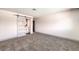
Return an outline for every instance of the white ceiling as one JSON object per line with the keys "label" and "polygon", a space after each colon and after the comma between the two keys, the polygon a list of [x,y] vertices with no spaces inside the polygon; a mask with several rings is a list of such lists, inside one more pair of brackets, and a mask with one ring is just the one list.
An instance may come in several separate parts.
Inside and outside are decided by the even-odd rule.
{"label": "white ceiling", "polygon": [[34,17],[38,17],[48,14],[58,12],[63,10],[67,10],[67,8],[36,8],[36,11],[31,10],[34,8],[0,8],[0,9],[10,11],[19,13],[32,16]]}

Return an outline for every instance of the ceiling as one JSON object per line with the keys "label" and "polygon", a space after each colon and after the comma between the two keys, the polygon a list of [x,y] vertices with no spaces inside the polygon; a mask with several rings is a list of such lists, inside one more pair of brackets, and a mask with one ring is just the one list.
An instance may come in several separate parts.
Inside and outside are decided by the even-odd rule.
{"label": "ceiling", "polygon": [[[69,8],[34,8],[34,11],[33,8],[0,8],[0,9],[9,11],[18,13],[26,15],[29,15],[34,17],[38,17],[49,14],[57,12],[64,10],[67,10]],[[36,9],[36,10],[35,11],[35,9]]]}

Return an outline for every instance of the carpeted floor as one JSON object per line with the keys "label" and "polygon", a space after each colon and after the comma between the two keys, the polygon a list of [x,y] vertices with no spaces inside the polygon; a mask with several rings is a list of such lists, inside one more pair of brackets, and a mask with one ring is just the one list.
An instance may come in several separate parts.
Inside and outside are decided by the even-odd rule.
{"label": "carpeted floor", "polygon": [[31,35],[27,35],[23,37],[21,37],[17,39],[17,38],[9,40],[3,41],[0,42],[0,51],[79,51],[79,42],[74,41],[70,40],[57,37],[44,34],[39,33],[35,33]]}

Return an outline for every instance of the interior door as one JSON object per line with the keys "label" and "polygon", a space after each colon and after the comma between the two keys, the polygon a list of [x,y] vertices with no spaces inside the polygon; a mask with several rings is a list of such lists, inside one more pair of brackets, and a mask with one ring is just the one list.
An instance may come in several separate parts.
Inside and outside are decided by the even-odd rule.
{"label": "interior door", "polygon": [[28,29],[25,25],[27,24],[26,19],[25,17],[19,16],[17,19],[17,34],[18,36],[22,36],[26,35],[27,32],[28,34]]}

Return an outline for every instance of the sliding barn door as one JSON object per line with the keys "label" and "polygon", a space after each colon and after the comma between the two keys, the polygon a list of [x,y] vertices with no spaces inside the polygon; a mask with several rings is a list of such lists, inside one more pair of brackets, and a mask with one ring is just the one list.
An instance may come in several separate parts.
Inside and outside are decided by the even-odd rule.
{"label": "sliding barn door", "polygon": [[17,34],[18,36],[22,36],[26,35],[27,32],[28,34],[28,27],[24,26],[27,24],[26,19],[25,17],[19,16],[17,18]]}

